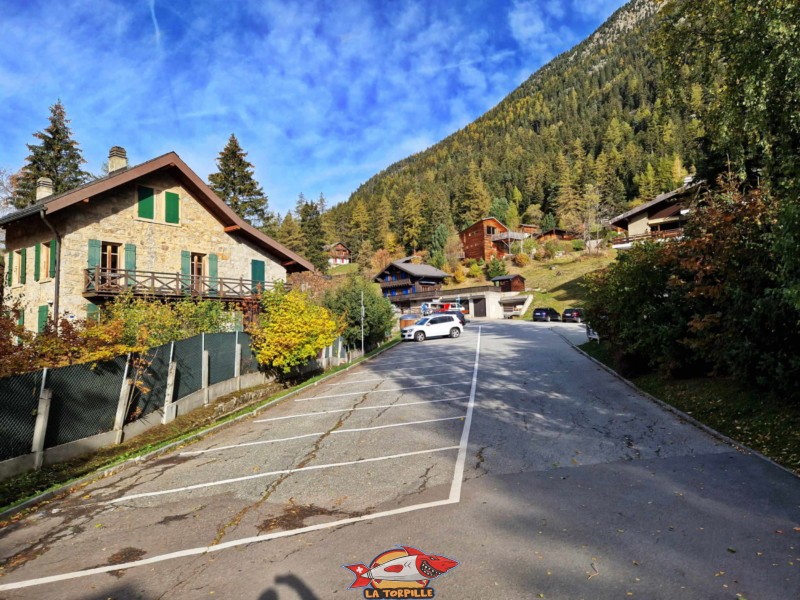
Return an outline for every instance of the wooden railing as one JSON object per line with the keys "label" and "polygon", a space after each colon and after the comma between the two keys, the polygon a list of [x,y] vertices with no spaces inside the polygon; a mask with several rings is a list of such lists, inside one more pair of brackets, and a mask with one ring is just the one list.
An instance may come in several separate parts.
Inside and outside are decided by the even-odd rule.
{"label": "wooden railing", "polygon": [[272,282],[261,282],[252,280],[190,275],[179,273],[165,273],[119,269],[118,270],[96,267],[84,269],[84,284],[83,293],[84,297],[97,297],[118,295],[124,293],[132,293],[136,295],[167,297],[193,296],[206,298],[229,299],[237,299],[251,297],[273,287]]}
{"label": "wooden railing", "polygon": [[648,233],[634,235],[630,236],[618,237],[612,240],[612,245],[624,244],[639,241],[654,240],[667,239],[681,237],[683,234],[683,228],[669,230],[648,232]]}
{"label": "wooden railing", "polygon": [[402,279],[389,281],[384,281],[380,282],[381,289],[384,289],[396,287],[411,286],[412,284],[411,280],[407,278]]}
{"label": "wooden railing", "polygon": [[499,287],[494,285],[486,285],[482,286],[477,286],[442,290],[441,293],[442,297],[449,298],[454,298],[460,295],[466,295],[475,293],[496,292],[501,291]]}

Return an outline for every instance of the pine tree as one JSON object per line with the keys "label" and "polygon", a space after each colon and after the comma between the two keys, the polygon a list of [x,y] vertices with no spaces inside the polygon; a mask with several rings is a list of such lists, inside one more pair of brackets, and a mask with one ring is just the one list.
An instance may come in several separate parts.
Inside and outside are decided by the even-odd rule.
{"label": "pine tree", "polygon": [[356,247],[359,248],[364,241],[368,239],[370,227],[370,221],[368,212],[364,203],[361,199],[355,201],[351,215],[350,230]]}
{"label": "pine tree", "polygon": [[319,203],[307,200],[302,193],[298,197],[296,212],[300,221],[300,226],[305,242],[303,255],[320,271],[325,272],[328,266],[327,256],[324,251],[325,240]]}
{"label": "pine tree", "polygon": [[277,240],[293,251],[301,253],[305,250],[305,239],[300,225],[293,216],[291,211],[288,211],[281,224],[276,236]]}
{"label": "pine tree", "polygon": [[403,203],[402,208],[403,231],[402,240],[407,250],[413,253],[419,248],[421,232],[424,221],[421,211],[421,200],[418,194],[412,190],[406,196]]}
{"label": "pine tree", "polygon": [[390,235],[391,231],[390,226],[392,217],[391,205],[387,197],[383,196],[378,203],[375,211],[373,217],[372,231],[373,235],[372,239],[374,248],[382,249],[388,249]]}
{"label": "pine tree", "polygon": [[218,172],[211,174],[208,178],[211,189],[242,218],[256,227],[266,227],[275,217],[268,211],[268,199],[261,187],[254,177],[254,166],[246,159],[247,154],[241,147],[235,134],[231,134],[227,144],[220,154],[216,161]]}
{"label": "pine tree", "polygon": [[76,188],[90,179],[90,174],[80,168],[85,162],[77,142],[73,139],[64,107],[60,100],[50,108],[49,126],[43,131],[32,135],[42,142],[38,145],[27,144],[30,153],[20,173],[13,177],[14,188],[12,202],[18,209],[36,203],[36,183],[38,178],[47,177],[52,180],[54,195]]}
{"label": "pine tree", "polygon": [[472,161],[469,166],[464,185],[458,200],[458,206],[457,217],[461,222],[457,224],[461,228],[468,226],[487,216],[491,206],[492,200],[488,190],[481,176],[480,172],[476,163]]}

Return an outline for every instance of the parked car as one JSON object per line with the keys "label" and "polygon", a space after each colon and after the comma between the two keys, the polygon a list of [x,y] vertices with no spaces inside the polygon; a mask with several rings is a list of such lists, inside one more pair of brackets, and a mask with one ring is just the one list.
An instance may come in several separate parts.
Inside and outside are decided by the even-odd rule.
{"label": "parked car", "polygon": [[562,315],[562,322],[570,322],[579,323],[583,322],[585,318],[583,308],[567,308]]}
{"label": "parked car", "polygon": [[466,318],[463,312],[456,310],[446,310],[442,311],[438,311],[433,314],[449,314],[454,315],[458,319],[462,326],[462,327],[466,327]]}
{"label": "parked car", "polygon": [[449,314],[436,314],[429,317],[424,317],[409,327],[401,329],[401,337],[405,340],[413,340],[421,342],[430,337],[439,337],[448,336],[452,338],[456,338],[460,336],[463,328],[457,317]]}
{"label": "parked car", "polygon": [[560,313],[552,307],[542,307],[538,308],[534,308],[532,321],[543,321],[547,322],[554,321],[560,321],[561,317]]}

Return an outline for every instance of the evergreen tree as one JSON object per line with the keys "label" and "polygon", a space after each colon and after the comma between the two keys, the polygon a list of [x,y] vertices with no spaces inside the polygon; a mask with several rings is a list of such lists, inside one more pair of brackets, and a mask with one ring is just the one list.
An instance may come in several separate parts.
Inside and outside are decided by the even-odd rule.
{"label": "evergreen tree", "polygon": [[450,234],[450,230],[446,224],[440,223],[435,229],[431,240],[429,249],[432,254],[439,252],[442,253],[442,259],[444,260],[443,252]]}
{"label": "evergreen tree", "polygon": [[303,234],[305,245],[303,254],[320,272],[325,272],[329,264],[324,250],[325,240],[319,203],[307,200],[302,193],[298,197],[296,212],[300,221],[300,228]]}
{"label": "evergreen tree", "polygon": [[541,226],[542,231],[549,231],[556,228],[557,221],[555,215],[552,213],[546,213],[542,219]]}
{"label": "evergreen tree", "polygon": [[373,241],[373,247],[380,249],[388,249],[391,230],[390,226],[392,219],[391,205],[387,197],[383,196],[378,203],[374,212],[372,225]]}
{"label": "evergreen tree", "polygon": [[458,209],[456,218],[460,221],[457,225],[460,229],[470,225],[487,216],[491,207],[492,200],[488,190],[481,176],[480,172],[476,163],[472,161],[469,166],[462,190],[458,199]]}
{"label": "evergreen tree", "polygon": [[403,229],[402,240],[407,250],[413,254],[420,247],[420,243],[422,228],[425,220],[421,212],[421,200],[418,194],[412,190],[408,192],[403,202],[402,211]]}
{"label": "evergreen tree", "polygon": [[56,104],[50,107],[49,125],[44,131],[33,134],[36,139],[40,140],[40,144],[26,144],[30,153],[20,173],[12,178],[14,187],[12,202],[18,209],[36,202],[36,183],[38,178],[47,177],[52,180],[54,195],[76,188],[90,179],[90,174],[82,170],[81,165],[85,163],[77,142],[73,139],[64,107],[59,99]]}
{"label": "evergreen tree", "polygon": [[360,248],[363,242],[368,239],[370,228],[370,218],[364,202],[359,199],[355,201],[352,209],[350,227],[350,232],[356,248]]}
{"label": "evergreen tree", "polygon": [[256,227],[263,227],[269,224],[275,217],[268,212],[268,199],[261,187],[254,177],[254,166],[246,159],[247,154],[241,147],[235,135],[231,134],[227,144],[215,162],[219,171],[208,176],[210,188],[242,218]]}
{"label": "evergreen tree", "polygon": [[487,216],[493,217],[505,224],[506,224],[509,205],[508,201],[504,198],[494,198],[492,202]]}
{"label": "evergreen tree", "polygon": [[520,223],[520,216],[518,210],[518,204],[512,201],[509,205],[508,210],[506,214],[506,220],[504,223],[512,230],[518,230]]}
{"label": "evergreen tree", "polygon": [[300,253],[304,252],[305,248],[305,239],[299,223],[294,218],[291,211],[288,211],[281,224],[276,234],[277,240],[293,251]]}

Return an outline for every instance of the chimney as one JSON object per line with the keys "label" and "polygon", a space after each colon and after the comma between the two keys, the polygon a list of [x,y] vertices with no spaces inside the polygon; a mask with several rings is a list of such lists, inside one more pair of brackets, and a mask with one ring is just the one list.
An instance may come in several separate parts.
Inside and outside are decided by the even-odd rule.
{"label": "chimney", "polygon": [[36,188],[36,201],[46,198],[52,195],[54,190],[53,183],[52,179],[45,177],[41,177],[37,179]]}
{"label": "chimney", "polygon": [[125,149],[118,146],[112,146],[109,152],[108,163],[108,170],[109,174],[122,170],[127,169],[128,165],[127,156]]}

